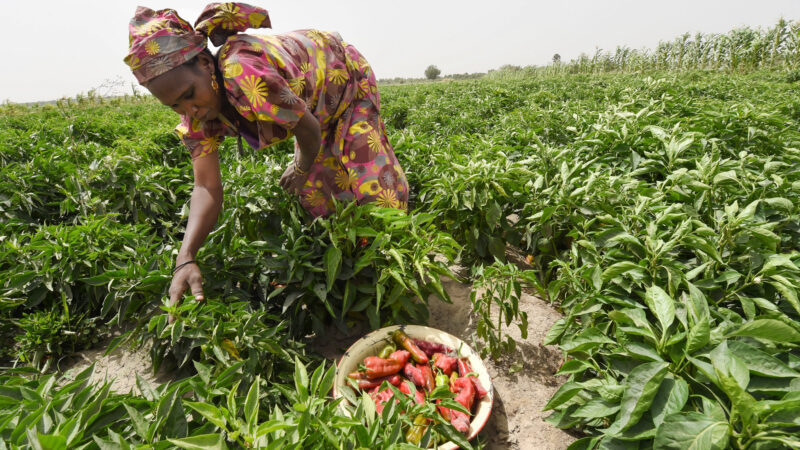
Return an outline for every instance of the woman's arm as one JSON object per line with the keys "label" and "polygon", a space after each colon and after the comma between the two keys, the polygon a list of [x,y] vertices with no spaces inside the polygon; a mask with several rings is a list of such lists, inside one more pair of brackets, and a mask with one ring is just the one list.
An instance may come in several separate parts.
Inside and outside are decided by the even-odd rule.
{"label": "woman's arm", "polygon": [[[223,193],[219,163],[218,153],[214,152],[202,157],[193,160],[194,182],[194,188],[191,196],[189,216],[182,244],[176,260],[176,266],[190,260],[194,260],[199,249],[215,225],[222,207]],[[179,303],[184,292],[188,287],[198,300],[203,300],[202,277],[197,264],[189,264],[179,269],[174,275],[169,291],[171,305]],[[170,316],[170,322],[175,319]]]}
{"label": "woman's arm", "polygon": [[283,188],[294,194],[300,193],[307,178],[307,174],[303,175],[295,172],[295,164],[301,171],[306,172],[309,170],[319,152],[321,144],[321,130],[319,122],[306,106],[306,111],[292,130],[296,138],[297,143],[294,163],[289,166],[281,177],[280,184]]}

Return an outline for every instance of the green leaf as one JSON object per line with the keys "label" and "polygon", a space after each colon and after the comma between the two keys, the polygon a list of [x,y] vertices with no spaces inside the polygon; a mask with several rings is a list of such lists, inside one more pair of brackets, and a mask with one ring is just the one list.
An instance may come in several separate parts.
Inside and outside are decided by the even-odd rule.
{"label": "green leaf", "polygon": [[326,275],[326,288],[328,292],[332,289],[333,284],[340,271],[341,267],[342,253],[340,249],[332,245],[325,251],[324,260]]}
{"label": "green leaf", "polygon": [[584,386],[582,384],[575,382],[567,382],[560,387],[553,395],[543,409],[545,411],[556,408],[569,400],[583,390],[584,390]]}
{"label": "green leaf", "polygon": [[792,369],[780,360],[769,354],[740,341],[728,341],[729,350],[741,360],[746,362],[749,371],[758,375],[769,377],[800,377],[800,373]]}
{"label": "green leaf", "polygon": [[621,404],[621,409],[616,420],[605,432],[609,435],[614,435],[635,425],[650,407],[663,379],[667,372],[668,364],[664,362],[653,362],[637,365],[630,373],[625,382],[626,388]]}
{"label": "green leaf", "polygon": [[753,321],[744,323],[727,336],[744,336],[784,343],[800,343],[800,332],[788,325],[776,319],[758,319]]}
{"label": "green leaf", "polygon": [[191,450],[225,450],[227,447],[223,435],[219,433],[213,433],[188,437],[180,439],[175,439],[167,438],[168,441],[179,448]]}
{"label": "green leaf", "polygon": [[593,327],[591,327],[584,330],[576,336],[562,340],[561,347],[565,352],[584,352],[588,350],[604,344],[611,344],[616,343],[598,329]]}
{"label": "green leaf", "polygon": [[572,415],[573,417],[590,418],[600,418],[609,416],[616,413],[620,408],[620,404],[615,402],[610,402],[599,397],[597,397],[589,401],[577,409]]}
{"label": "green leaf", "polygon": [[686,343],[686,353],[690,355],[706,346],[710,339],[710,328],[709,317],[704,315],[700,318],[698,322],[694,324],[689,331]]}
{"label": "green leaf", "polygon": [[295,387],[299,395],[301,401],[305,401],[308,397],[308,383],[309,383],[307,371],[304,365],[296,355],[295,358],[295,366],[294,377]]}
{"label": "green leaf", "polygon": [[245,403],[245,419],[248,425],[248,429],[250,434],[254,433],[258,418],[260,395],[260,376],[256,376],[248,392]]}
{"label": "green leaf", "polygon": [[689,387],[686,381],[680,378],[676,379],[671,375],[667,375],[663,381],[654,399],[650,410],[653,421],[656,427],[660,426],[666,416],[681,411],[688,399],[689,395]]}
{"label": "green leaf", "polygon": [[729,432],[729,424],[724,421],[718,421],[697,412],[687,412],[685,413],[678,413],[667,416],[657,430],[653,446],[654,450],[724,450],[728,448]]}
{"label": "green leaf", "polygon": [[657,286],[653,285],[647,289],[645,296],[645,302],[650,310],[656,317],[660,321],[662,332],[664,334],[675,319],[675,303],[673,300],[664,290]]}
{"label": "green leaf", "polygon": [[220,410],[214,405],[209,403],[185,401],[185,404],[200,414],[210,422],[224,430],[226,429],[226,422]]}

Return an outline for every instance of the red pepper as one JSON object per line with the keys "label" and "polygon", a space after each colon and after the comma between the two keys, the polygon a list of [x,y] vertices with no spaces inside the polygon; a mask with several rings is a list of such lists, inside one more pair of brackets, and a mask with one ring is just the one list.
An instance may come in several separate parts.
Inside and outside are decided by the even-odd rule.
{"label": "red pepper", "polygon": [[473,403],[474,403],[476,391],[473,383],[469,376],[455,379],[452,388],[453,392],[457,393],[455,400],[464,406],[467,411],[471,412]]}
{"label": "red pepper", "polygon": [[[455,380],[452,386],[452,391],[457,393],[455,400],[464,406],[467,411],[471,411],[473,403],[475,399],[475,389],[472,380],[468,377],[462,377]],[[466,433],[469,431],[469,416],[459,411],[451,410],[451,423],[459,432]]]}
{"label": "red pepper", "polygon": [[[415,401],[417,404],[421,404],[425,403],[425,397],[423,393],[419,390],[415,390]],[[407,383],[402,383],[398,386],[400,391],[406,394],[411,394],[411,390]]]}
{"label": "red pepper", "polygon": [[469,430],[469,416],[468,416],[462,412],[455,410],[450,410],[451,414],[450,422],[458,431],[464,434],[467,434]]}
{"label": "red pepper", "polygon": [[371,380],[364,379],[358,381],[358,386],[360,389],[367,390],[375,388],[380,386],[384,381],[388,381],[392,385],[396,386],[400,385],[402,378],[399,374],[395,374],[385,377],[383,377]]}
{"label": "red pepper", "polygon": [[471,379],[475,388],[478,399],[481,399],[485,397],[488,393],[482,385],[480,381],[477,377],[467,377]]}
{"label": "red pepper", "polygon": [[427,392],[432,392],[435,387],[435,378],[432,371],[431,367],[427,364],[417,364],[417,368],[422,372],[424,384],[424,387]]}
{"label": "red pepper", "polygon": [[366,375],[368,379],[376,379],[394,374],[400,371],[404,366],[398,361],[390,359],[385,359],[375,356],[371,356],[364,359],[364,365],[366,368]]}
{"label": "red pepper", "polygon": [[457,363],[458,367],[458,371],[460,376],[463,377],[467,376],[467,374],[472,372],[472,369],[470,363],[469,363],[467,358],[460,358]]}
{"label": "red pepper", "polygon": [[450,422],[452,417],[452,410],[448,408],[442,406],[438,406],[441,401],[442,400],[436,399],[437,409],[442,417],[446,420],[444,421]]}
{"label": "red pepper", "polygon": [[391,359],[400,362],[403,366],[407,363],[411,356],[410,352],[403,350],[397,350],[389,355],[388,359]]}
{"label": "red pepper", "polygon": [[365,372],[355,371],[357,372],[352,372],[348,374],[348,378],[350,378],[356,380],[362,380],[366,379],[366,374]]}
{"label": "red pepper", "polygon": [[411,338],[413,342],[431,358],[435,353],[452,353],[453,349],[442,344],[423,340],[414,338]]}
{"label": "red pepper", "polygon": [[404,367],[403,372],[406,377],[413,382],[416,386],[421,387],[425,386],[425,379],[424,375],[420,369],[416,367],[413,363],[409,362]]}
{"label": "red pepper", "polygon": [[397,345],[410,352],[412,357],[415,362],[424,364],[428,362],[428,356],[414,343],[412,339],[401,330],[396,330],[392,336],[394,341]]}
{"label": "red pepper", "polygon": [[370,394],[372,398],[376,405],[376,410],[380,415],[385,405],[385,403],[393,397],[393,391],[387,388],[382,391]]}
{"label": "red pepper", "polygon": [[458,361],[456,358],[448,356],[442,353],[435,353],[433,356],[434,366],[438,368],[445,374],[449,376],[456,368]]}

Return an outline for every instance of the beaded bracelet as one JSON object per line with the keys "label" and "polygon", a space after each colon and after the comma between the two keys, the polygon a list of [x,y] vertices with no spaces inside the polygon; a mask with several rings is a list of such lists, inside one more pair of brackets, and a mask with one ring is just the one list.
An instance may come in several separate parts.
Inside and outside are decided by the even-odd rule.
{"label": "beaded bracelet", "polygon": [[196,261],[197,260],[190,260],[185,262],[184,262],[175,267],[173,271],[173,275],[179,270],[185,266],[192,263],[197,264]]}

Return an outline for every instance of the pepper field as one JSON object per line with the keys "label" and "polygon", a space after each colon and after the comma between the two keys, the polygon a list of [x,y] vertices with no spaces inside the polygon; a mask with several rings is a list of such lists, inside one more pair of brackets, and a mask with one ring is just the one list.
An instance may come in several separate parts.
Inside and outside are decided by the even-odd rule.
{"label": "pepper field", "polygon": [[[306,337],[367,322],[370,327],[427,321],[426,298],[446,297],[441,277],[462,277],[479,289],[472,300],[478,333],[470,338],[488,359],[514,350],[507,327],[527,328],[527,318],[518,306],[521,289],[534,292],[562,314],[542,344],[557,344],[565,358],[559,373],[568,377],[549,401],[550,422],[581,436],[570,449],[757,449],[800,448],[800,215],[800,100],[796,72],[781,69],[648,71],[605,73],[536,72],[475,80],[382,87],[382,112],[391,140],[411,184],[411,213],[342,204],[333,219],[311,222],[277,182],[292,153],[290,143],[240,156],[229,139],[220,151],[225,209],[199,255],[207,302],[184,301],[174,325],[166,322],[166,291],[187,215],[192,184],[190,159],[171,129],[178,117],[148,97],[82,98],[36,107],[5,105],[0,121],[0,448],[370,448],[409,447],[402,437],[414,414],[400,415],[401,408],[438,420],[428,439],[444,438],[471,447],[432,407],[411,406],[406,400],[376,416],[373,402],[351,395],[353,418],[343,416],[330,396],[334,367],[305,348]],[[68,381],[52,371],[60,356],[92,345],[119,324],[132,330],[110,345],[139,341],[149,346],[155,370],[166,357],[193,375],[157,387],[140,380],[138,392],[119,393],[88,383],[88,371]],[[526,265],[508,261],[510,251],[528,256]],[[458,276],[450,270],[455,262],[472,270]]]}

